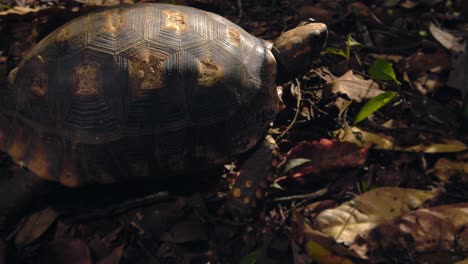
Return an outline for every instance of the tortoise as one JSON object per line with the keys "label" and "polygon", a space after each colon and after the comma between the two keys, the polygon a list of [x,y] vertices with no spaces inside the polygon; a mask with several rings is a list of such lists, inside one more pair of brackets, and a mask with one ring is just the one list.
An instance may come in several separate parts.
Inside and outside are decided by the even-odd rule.
{"label": "tortoise", "polygon": [[[30,171],[28,177],[4,180],[1,187],[0,216],[6,217],[8,211],[16,207],[22,195],[47,182],[58,182],[68,187],[130,181],[159,177],[172,177],[192,171],[218,166],[259,144],[268,145],[270,141],[263,141],[268,126],[278,113],[279,103],[276,86],[294,76],[305,73],[326,42],[327,28],[323,23],[309,23],[284,33],[272,43],[252,36],[237,25],[218,15],[189,7],[164,4],[139,4],[109,8],[77,18],[58,28],[38,43],[11,74],[9,88],[0,89],[0,150],[8,153],[14,161]],[[250,192],[248,197],[242,196],[239,187],[233,191],[235,197],[245,202],[255,198],[255,192]],[[257,186],[250,180],[243,182],[242,186]]]}

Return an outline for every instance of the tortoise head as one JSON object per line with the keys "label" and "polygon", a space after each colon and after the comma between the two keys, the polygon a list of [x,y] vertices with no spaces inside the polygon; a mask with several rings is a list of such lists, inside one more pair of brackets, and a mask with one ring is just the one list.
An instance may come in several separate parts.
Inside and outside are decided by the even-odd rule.
{"label": "tortoise head", "polygon": [[274,41],[272,51],[278,63],[278,68],[277,83],[281,84],[295,77],[305,73],[309,70],[312,62],[319,54],[322,49],[325,45],[328,35],[327,26],[322,23],[309,23],[297,27],[282,34]]}

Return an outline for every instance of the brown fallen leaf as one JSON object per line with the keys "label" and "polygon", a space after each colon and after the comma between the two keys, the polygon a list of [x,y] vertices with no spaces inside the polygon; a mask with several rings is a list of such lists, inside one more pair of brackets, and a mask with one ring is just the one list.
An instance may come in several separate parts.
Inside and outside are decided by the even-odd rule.
{"label": "brown fallen leaf", "polygon": [[445,50],[439,49],[432,53],[425,54],[421,52],[409,56],[405,61],[405,69],[408,73],[410,80],[419,91],[423,94],[432,93],[444,86],[446,81],[441,73],[448,70],[451,66],[451,59],[449,54]]}
{"label": "brown fallen leaf", "polygon": [[346,96],[353,101],[358,102],[362,102],[371,99],[385,91],[380,90],[378,84],[372,80],[365,80],[353,74],[351,70],[327,85],[324,90],[324,94],[341,94]]}
{"label": "brown fallen leaf", "polygon": [[5,11],[0,12],[0,17],[14,14],[15,15],[24,15],[30,13],[34,13],[39,11],[43,9],[38,7],[34,8],[18,6],[15,6],[15,7],[8,9]]}
{"label": "brown fallen leaf", "polygon": [[438,178],[444,182],[448,183],[453,181],[454,177],[458,177],[456,178],[462,181],[460,182],[468,183],[468,164],[467,160],[453,161],[446,158],[440,158],[433,167],[434,175]]}
{"label": "brown fallen leaf", "polygon": [[[344,142],[340,142],[336,140],[321,139],[320,141],[306,142],[299,143],[286,154],[286,161],[284,164],[284,171],[286,172],[295,168],[292,177],[296,178],[299,177],[316,172],[342,168],[356,167],[364,164],[367,158],[368,151],[368,147],[358,147],[356,144]],[[295,163],[298,159],[304,161],[303,164]]]}
{"label": "brown fallen leaf", "polygon": [[468,250],[468,233],[463,231],[468,227],[468,204],[457,204],[445,205],[429,208],[420,209],[416,211],[406,213],[391,221],[382,224],[373,230],[368,239],[370,247],[372,251],[372,255],[389,256],[397,254],[410,254],[416,259],[418,263],[429,261],[431,263],[451,263]]}
{"label": "brown fallen leaf", "polygon": [[307,254],[311,257],[318,263],[353,263],[348,257],[356,258],[358,256],[347,248],[340,244],[336,243],[333,237],[329,236],[314,229],[305,219],[302,215],[295,213],[291,219],[291,225],[292,229],[291,232],[292,238],[306,249]]}
{"label": "brown fallen leaf", "polygon": [[53,264],[91,264],[92,261],[89,249],[84,241],[77,239],[67,238],[63,238],[54,241],[48,244],[45,251],[42,263]]}
{"label": "brown fallen leaf", "polygon": [[[359,196],[350,201],[346,202],[334,209],[325,210],[320,213],[315,220],[314,225],[318,230],[335,238],[338,243],[345,243],[345,245],[351,245],[359,238],[366,238],[371,230],[383,222],[388,221],[420,206],[426,201],[437,196],[437,191],[425,191],[414,189],[383,187],[374,189]],[[364,257],[365,250],[360,248],[359,254]]]}
{"label": "brown fallen leaf", "polygon": [[33,242],[43,234],[55,221],[59,215],[57,212],[50,208],[47,208],[43,210],[35,213],[28,217],[28,218],[16,235],[15,240],[15,244],[17,247],[21,247]]}
{"label": "brown fallen leaf", "polygon": [[335,132],[341,141],[351,142],[361,146],[365,146],[372,143],[373,148],[396,151],[418,152],[431,153],[445,153],[466,151],[468,148],[464,143],[455,139],[446,139],[442,142],[425,145],[422,144],[405,147],[403,147],[396,145],[395,140],[392,136],[370,132],[357,127],[353,127],[346,130],[342,129]]}

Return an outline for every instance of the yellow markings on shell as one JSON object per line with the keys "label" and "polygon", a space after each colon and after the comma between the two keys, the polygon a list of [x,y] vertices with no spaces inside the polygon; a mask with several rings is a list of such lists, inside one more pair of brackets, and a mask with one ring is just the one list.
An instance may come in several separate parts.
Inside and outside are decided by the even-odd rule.
{"label": "yellow markings on shell", "polygon": [[78,178],[73,175],[72,173],[68,172],[64,172],[59,179],[60,183],[64,185],[64,186],[71,187],[71,188],[80,186],[80,182]]}
{"label": "yellow markings on shell", "polygon": [[209,58],[204,58],[206,59],[202,59],[198,60],[198,84],[203,87],[212,87],[219,82],[223,75],[223,70],[221,66],[217,64],[213,60]]}
{"label": "yellow markings on shell", "polygon": [[58,42],[61,43],[65,42],[69,37],[70,35],[69,29],[65,27],[66,28],[62,28],[57,35],[57,37],[56,37]]}
{"label": "yellow markings on shell", "polygon": [[121,11],[117,12],[115,12],[109,13],[104,16],[106,16],[104,24],[102,30],[105,32],[111,33],[114,36],[119,34],[122,28],[125,23],[125,18]]}
{"label": "yellow markings on shell", "polygon": [[98,94],[101,89],[103,83],[101,69],[99,65],[92,64],[88,63],[85,63],[80,65],[75,68],[75,74],[76,80],[75,95],[82,96],[94,96]]}
{"label": "yellow markings on shell", "polygon": [[41,97],[45,95],[47,91],[48,81],[48,77],[46,73],[42,70],[39,70],[35,75],[33,78],[31,86],[31,91],[36,95]]}
{"label": "yellow markings on shell", "polygon": [[164,85],[164,64],[162,60],[152,55],[150,55],[145,58],[136,58],[128,61],[128,69],[130,78],[136,85],[138,90],[152,90],[162,88]]}
{"label": "yellow markings on shell", "polygon": [[251,188],[253,184],[253,181],[251,180],[246,180],[244,184],[246,188]]}
{"label": "yellow markings on shell", "polygon": [[232,194],[234,198],[240,198],[242,194],[242,192],[240,188],[235,188],[232,190]]}
{"label": "yellow markings on shell", "polygon": [[177,31],[177,32],[181,32],[186,31],[188,27],[187,22],[187,16],[183,12],[177,11],[168,10],[164,10],[163,13],[165,17],[164,22],[165,20],[165,28],[169,29],[173,29]]}
{"label": "yellow markings on shell", "polygon": [[231,27],[227,27],[226,32],[227,30],[227,38],[234,46],[239,47],[241,42],[241,37],[240,32],[238,29]]}
{"label": "yellow markings on shell", "polygon": [[80,181],[75,172],[75,166],[70,156],[66,155],[66,156],[62,164],[62,171],[59,177],[58,181],[64,185],[68,187],[77,187],[80,185]]}

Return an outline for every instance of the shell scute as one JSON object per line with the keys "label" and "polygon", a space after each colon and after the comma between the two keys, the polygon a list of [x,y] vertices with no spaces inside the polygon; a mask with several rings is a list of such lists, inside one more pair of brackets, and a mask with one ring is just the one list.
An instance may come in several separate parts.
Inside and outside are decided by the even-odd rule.
{"label": "shell scute", "polygon": [[[5,102],[0,108],[0,122],[18,121],[9,126],[0,123],[0,148],[12,153],[15,160],[22,160],[44,179],[59,181],[70,187],[90,183],[105,183],[127,179],[177,174],[220,164],[231,157],[252,147],[263,135],[266,127],[277,111],[275,89],[276,64],[266,43],[252,36],[233,23],[219,16],[192,8],[160,4],[144,4],[128,7],[112,8],[90,14],[67,23],[40,42],[20,66],[10,92],[0,95],[0,99]],[[45,144],[52,144],[48,150]]]}

